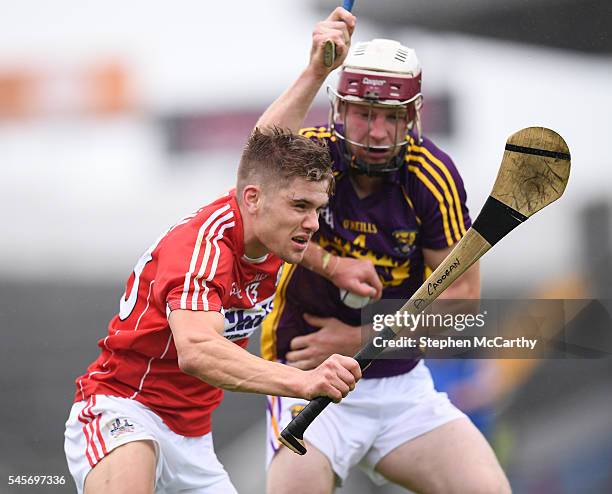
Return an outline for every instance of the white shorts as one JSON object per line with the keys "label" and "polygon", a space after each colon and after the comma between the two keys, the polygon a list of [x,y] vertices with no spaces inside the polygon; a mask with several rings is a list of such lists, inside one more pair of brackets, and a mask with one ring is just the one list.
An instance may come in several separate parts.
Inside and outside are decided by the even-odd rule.
{"label": "white shorts", "polygon": [[[384,485],[388,480],[373,470],[379,461],[398,446],[453,420],[467,416],[450,402],[446,393],[436,391],[428,368],[421,360],[411,372],[393,377],[361,380],[353,391],[339,404],[330,404],[305,432],[305,439],[324,454],[329,460],[341,486],[353,466],[359,465],[377,485]],[[278,434],[308,402],[300,399],[269,397],[267,411],[268,424],[267,461],[268,466],[280,445],[277,439]]]}
{"label": "white shorts", "polygon": [[78,492],[82,494],[86,476],[99,461],[114,449],[126,443],[141,440],[152,440],[155,446],[157,461],[156,468],[155,493],[172,493],[187,490],[191,494],[236,494],[236,490],[231,483],[225,470],[215,455],[211,433],[198,437],[187,437],[176,434],[165,425],[159,416],[142,404],[134,400],[104,395],[96,395],[74,404],[66,424],[64,447],[69,469],[75,481]]}

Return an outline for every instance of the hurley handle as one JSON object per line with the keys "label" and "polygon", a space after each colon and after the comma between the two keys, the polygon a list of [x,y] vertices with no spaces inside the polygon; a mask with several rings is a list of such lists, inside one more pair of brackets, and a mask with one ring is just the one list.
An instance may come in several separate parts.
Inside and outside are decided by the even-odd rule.
{"label": "hurley handle", "polygon": [[[326,67],[331,67],[334,65],[336,57],[336,49],[335,45],[332,40],[327,40],[324,47],[324,63]],[[344,0],[342,5],[344,9],[350,12],[352,11],[354,0]]]}
{"label": "hurley handle", "polygon": [[[305,430],[309,427],[314,420],[332,401],[329,397],[317,397],[308,403],[302,410],[280,433],[279,439],[282,443],[293,451],[301,455],[306,453],[306,449],[303,438]],[[384,347],[374,345],[373,339],[359,351],[354,357],[358,363],[362,371],[365,371],[376,357],[383,351]],[[389,328],[385,328],[378,334],[385,339],[392,339],[395,335],[393,331]]]}

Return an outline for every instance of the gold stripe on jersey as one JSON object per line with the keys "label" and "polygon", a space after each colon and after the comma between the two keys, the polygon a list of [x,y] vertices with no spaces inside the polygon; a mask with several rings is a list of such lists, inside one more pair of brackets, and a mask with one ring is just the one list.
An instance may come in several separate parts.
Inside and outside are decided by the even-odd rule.
{"label": "gold stripe on jersey", "polygon": [[286,291],[288,283],[297,265],[293,264],[285,263],[283,267],[283,271],[276,292],[273,304],[273,309],[269,315],[265,318],[262,324],[261,349],[261,354],[263,358],[272,361],[276,360],[276,333],[284,307],[286,299]]}
{"label": "gold stripe on jersey", "polygon": [[298,133],[303,136],[307,138],[315,137],[319,139],[326,138],[333,138],[331,131],[325,127],[308,127],[306,128],[300,129]]}
{"label": "gold stripe on jersey", "polygon": [[442,171],[447,180],[450,185],[454,199],[459,225],[462,235],[466,233],[461,203],[456,185],[454,180],[446,165],[432,154],[426,147],[416,145],[414,139],[412,138],[408,149],[423,153],[426,157]]}
{"label": "gold stripe on jersey", "polygon": [[431,192],[438,201],[439,203],[439,208],[441,212],[443,221],[443,227],[448,246],[452,246],[454,242],[450,231],[448,219],[448,212],[445,204],[444,199],[440,193],[427,177],[425,176],[417,166],[412,165],[408,165],[408,170],[414,172],[417,177]]}
{"label": "gold stripe on jersey", "polygon": [[303,134],[303,136],[307,138],[316,137],[319,139],[325,138],[329,138],[332,136],[331,132],[322,132],[310,131]]}
{"label": "gold stripe on jersey", "polygon": [[448,204],[448,209],[455,240],[459,241],[462,235],[458,226],[454,208],[453,205],[453,199],[448,188],[446,183],[437,171],[431,166],[426,159],[420,156],[416,156],[409,154],[408,159],[409,162],[418,162],[428,171],[442,190],[445,198]]}
{"label": "gold stripe on jersey", "polygon": [[419,226],[423,223],[416,213],[416,211],[413,204],[406,191],[404,186],[402,185],[401,187],[402,193],[405,199],[410,207],[413,211],[415,215],[416,220]]}
{"label": "gold stripe on jersey", "polygon": [[383,287],[392,286],[398,286],[410,276],[411,268],[410,259],[400,260],[394,258],[387,254],[381,254],[344,239],[338,236],[331,238],[326,238],[322,236],[316,241],[319,245],[327,250],[330,246],[336,254],[345,257],[351,257],[357,259],[363,259],[371,261],[373,265],[379,268],[379,273],[384,273],[380,276]]}

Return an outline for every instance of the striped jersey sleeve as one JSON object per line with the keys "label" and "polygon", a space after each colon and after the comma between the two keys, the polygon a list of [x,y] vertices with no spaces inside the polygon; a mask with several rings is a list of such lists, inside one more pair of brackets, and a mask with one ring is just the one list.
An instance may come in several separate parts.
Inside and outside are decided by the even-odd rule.
{"label": "striped jersey sleeve", "polygon": [[409,193],[414,205],[415,212],[420,221],[423,248],[442,249],[454,245],[466,232],[471,225],[469,213],[466,204],[466,194],[462,179],[458,171],[450,157],[439,149],[430,141],[426,139],[419,145],[412,139],[406,155]]}
{"label": "striped jersey sleeve", "polygon": [[[174,231],[176,238],[162,246],[160,257],[165,267],[160,273],[162,277],[161,286],[162,294],[169,310],[181,309],[185,310],[222,311],[225,293],[231,283],[232,269],[234,261],[234,256],[228,234],[235,225],[234,213],[228,204],[209,214],[200,215]],[[203,215],[203,221],[197,221]]]}

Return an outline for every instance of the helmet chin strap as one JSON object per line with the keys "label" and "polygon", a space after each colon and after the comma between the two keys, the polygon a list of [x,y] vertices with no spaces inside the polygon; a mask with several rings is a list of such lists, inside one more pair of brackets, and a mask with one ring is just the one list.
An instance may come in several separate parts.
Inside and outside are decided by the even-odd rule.
{"label": "helmet chin strap", "polygon": [[347,149],[349,148],[345,146],[345,150],[343,154],[345,159],[349,165],[351,171],[358,175],[364,175],[370,177],[383,177],[400,169],[404,165],[407,148],[407,144],[401,146],[399,153],[388,160],[386,164],[380,165],[372,165],[358,158]]}

